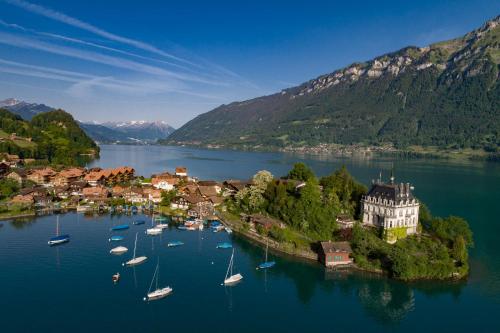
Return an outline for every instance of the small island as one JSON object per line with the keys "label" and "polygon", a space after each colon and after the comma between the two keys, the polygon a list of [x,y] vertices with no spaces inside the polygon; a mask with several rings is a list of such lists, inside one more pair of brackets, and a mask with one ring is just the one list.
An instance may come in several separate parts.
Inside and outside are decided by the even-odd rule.
{"label": "small island", "polygon": [[318,258],[327,266],[342,266],[347,265],[360,269],[387,274],[391,277],[404,280],[429,279],[454,279],[466,277],[469,271],[468,260],[468,248],[473,246],[472,233],[466,221],[460,217],[450,216],[445,218],[433,217],[425,205],[413,197],[411,184],[396,184],[393,175],[388,183],[384,183],[381,178],[373,182],[370,190],[355,180],[344,167],[327,176],[318,179],[310,168],[298,162],[285,177],[275,179],[268,171],[261,171],[253,177],[252,184],[240,190],[226,201],[227,210],[223,215],[236,230],[260,242],[267,242],[276,249],[289,254],[311,259]]}

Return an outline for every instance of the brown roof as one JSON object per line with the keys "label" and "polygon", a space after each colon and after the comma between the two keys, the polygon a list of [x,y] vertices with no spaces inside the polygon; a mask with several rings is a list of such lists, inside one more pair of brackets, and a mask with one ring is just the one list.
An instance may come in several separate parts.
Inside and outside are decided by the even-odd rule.
{"label": "brown roof", "polygon": [[341,242],[335,242],[327,241],[325,242],[321,242],[321,246],[324,253],[347,252],[350,253],[352,252],[349,242],[345,241]]}
{"label": "brown roof", "polygon": [[187,173],[187,168],[185,167],[176,167],[175,172],[176,173]]}
{"label": "brown roof", "polygon": [[192,204],[195,204],[200,202],[204,202],[205,200],[204,198],[198,195],[189,195],[184,197],[186,201]]}
{"label": "brown roof", "polygon": [[200,192],[203,196],[209,197],[212,196],[216,196],[217,194],[217,193],[216,189],[212,186],[199,186],[198,188]]}

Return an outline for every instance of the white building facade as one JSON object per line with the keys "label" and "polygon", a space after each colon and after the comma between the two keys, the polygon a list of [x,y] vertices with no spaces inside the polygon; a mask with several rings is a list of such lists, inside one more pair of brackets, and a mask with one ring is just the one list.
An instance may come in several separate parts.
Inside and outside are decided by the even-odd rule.
{"label": "white building facade", "polygon": [[420,205],[417,199],[412,196],[412,188],[409,183],[394,184],[394,178],[391,178],[391,183],[387,184],[380,182],[374,183],[367,195],[363,197],[361,201],[362,207],[362,221],[364,225],[381,228],[383,237],[388,243],[394,243],[399,239],[405,238],[406,236],[417,233],[418,222]]}

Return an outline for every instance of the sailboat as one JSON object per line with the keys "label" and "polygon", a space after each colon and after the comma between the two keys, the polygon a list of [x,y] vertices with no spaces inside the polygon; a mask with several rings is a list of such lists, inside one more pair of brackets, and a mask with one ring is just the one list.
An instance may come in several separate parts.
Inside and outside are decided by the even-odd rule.
{"label": "sailboat", "polygon": [[155,227],[153,223],[154,219],[154,217],[152,217],[151,222],[151,228],[149,228],[146,230],[146,234],[151,235],[157,235],[161,234],[163,230],[161,228]]}
{"label": "sailboat", "polygon": [[136,236],[134,246],[134,251],[133,258],[122,265],[132,266],[140,264],[147,260],[147,258],[146,256],[142,256],[136,257],[137,238],[138,233],[136,233]]}
{"label": "sailboat", "polygon": [[233,284],[239,281],[244,277],[239,273],[233,275],[234,257],[234,249],[233,249],[228,268],[226,274],[223,284],[224,285],[228,285]]}
{"label": "sailboat", "polygon": [[275,265],[275,261],[268,261],[268,241],[266,244],[266,248],[265,261],[257,266],[257,269],[267,269],[272,267]]}
{"label": "sailboat", "polygon": [[[160,299],[170,294],[173,290],[172,288],[168,286],[163,288],[158,288],[159,272],[159,258],[158,261],[148,292],[146,297],[144,297],[144,301],[150,301]],[[156,281],[156,286],[154,291],[151,291],[152,286],[154,281]]]}
{"label": "sailboat", "polygon": [[59,235],[59,216],[57,216],[56,232],[56,236],[49,239],[48,244],[49,245],[56,245],[64,243],[69,242],[70,238],[69,234],[61,235]]}

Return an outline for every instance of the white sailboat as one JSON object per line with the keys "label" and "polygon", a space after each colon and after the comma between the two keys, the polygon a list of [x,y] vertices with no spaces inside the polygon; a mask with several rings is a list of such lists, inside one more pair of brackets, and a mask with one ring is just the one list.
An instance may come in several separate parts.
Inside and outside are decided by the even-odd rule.
{"label": "white sailboat", "polygon": [[[159,288],[158,286],[159,274],[159,258],[158,261],[151,283],[147,295],[144,299],[144,301],[148,301],[157,300],[162,298],[165,297],[170,294],[173,290],[172,288],[168,286],[163,288]],[[154,291],[151,291],[152,286],[154,281],[156,281],[156,286]]]}
{"label": "white sailboat", "polygon": [[122,265],[132,266],[140,264],[147,260],[147,258],[146,256],[142,256],[136,257],[137,238],[138,233],[136,233],[136,236],[134,246],[134,251],[133,258]]}
{"label": "white sailboat", "polygon": [[244,277],[239,273],[233,275],[234,257],[234,249],[233,249],[229,264],[224,281],[223,285],[230,285],[235,283],[239,281]]}
{"label": "white sailboat", "polygon": [[154,219],[154,213],[151,222],[151,228],[149,228],[146,230],[146,234],[154,236],[154,235],[158,235],[162,233],[163,229],[156,226],[155,227],[153,223]]}

